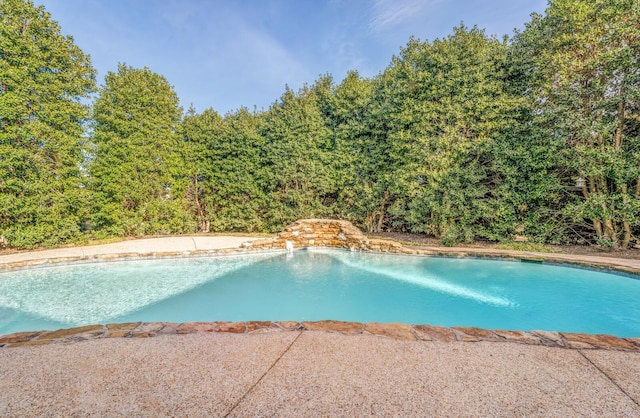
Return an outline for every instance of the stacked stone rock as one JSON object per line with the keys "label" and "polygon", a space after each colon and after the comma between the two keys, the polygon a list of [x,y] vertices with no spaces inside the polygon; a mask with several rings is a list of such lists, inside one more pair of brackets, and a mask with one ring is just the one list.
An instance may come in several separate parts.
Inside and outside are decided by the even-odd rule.
{"label": "stacked stone rock", "polygon": [[595,349],[640,352],[640,338],[621,338],[609,335],[598,335],[541,331],[524,332],[520,331],[490,330],[468,327],[457,327],[449,328],[426,325],[413,325],[397,323],[363,323],[326,320],[313,322],[303,322],[285,321],[281,322],[259,321],[237,322],[191,322],[181,323],[159,322],[141,322],[100,325],[91,325],[54,331],[36,331],[20,332],[8,335],[0,335],[0,349],[4,348],[53,344],[61,344],[106,338],[146,338],[165,335],[204,333],[225,333],[246,334],[271,332],[316,331],[336,332],[347,335],[379,335],[401,340],[433,341],[450,343],[461,342],[504,342],[572,349]]}
{"label": "stacked stone rock", "polygon": [[403,252],[402,244],[394,241],[377,239],[369,239],[357,228],[347,221],[327,219],[303,219],[295,222],[285,228],[276,238],[256,241],[246,245],[258,249],[285,249],[287,241],[293,242],[294,249],[313,247],[324,247],[345,248],[357,251]]}

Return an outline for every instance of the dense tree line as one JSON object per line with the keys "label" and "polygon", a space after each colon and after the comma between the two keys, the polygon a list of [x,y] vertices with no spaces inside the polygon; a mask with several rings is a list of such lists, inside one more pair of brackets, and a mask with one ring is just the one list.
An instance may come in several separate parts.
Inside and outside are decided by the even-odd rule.
{"label": "dense tree line", "polygon": [[81,238],[81,221],[91,215],[88,210],[90,195],[87,190],[87,176],[82,164],[86,156],[87,138],[83,137],[84,123],[90,117],[90,107],[81,101],[95,91],[95,72],[88,57],[73,42],[72,38],[62,36],[58,26],[44,10],[22,0],[0,0],[0,233],[13,246],[50,245]]}
{"label": "dense tree line", "polygon": [[[25,0],[0,0],[0,233],[13,247],[27,247],[114,236],[225,231],[277,231],[296,218],[332,217],[350,220],[368,232],[407,231],[434,235],[447,245],[475,240],[508,241],[519,235],[536,242],[571,242],[625,248],[640,236],[640,8],[636,0],[551,0],[544,15],[534,14],[525,29],[507,40],[489,36],[480,28],[461,25],[445,38],[432,41],[409,40],[380,75],[365,79],[353,70],[338,84],[327,74],[296,92],[288,88],[267,110],[253,111],[243,108],[222,116],[212,109],[184,112],[169,81],[147,68],[137,69],[120,64],[98,90],[90,61],[44,10]],[[88,96],[97,91],[93,106],[86,105]]]}

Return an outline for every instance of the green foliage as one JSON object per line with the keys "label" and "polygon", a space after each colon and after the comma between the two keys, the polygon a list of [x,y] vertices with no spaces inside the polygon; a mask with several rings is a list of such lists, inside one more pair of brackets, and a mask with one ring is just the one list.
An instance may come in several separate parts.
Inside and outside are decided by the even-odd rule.
{"label": "green foliage", "polygon": [[521,251],[547,253],[553,252],[550,248],[543,244],[530,242],[504,242],[495,245],[496,250],[497,249]]}
{"label": "green foliage", "polygon": [[493,216],[491,188],[498,181],[491,165],[495,158],[495,141],[515,124],[521,99],[509,93],[505,87],[507,43],[490,38],[477,28],[468,29],[464,26],[454,29],[454,35],[429,43],[412,39],[382,76],[382,109],[380,117],[385,120],[385,131],[393,160],[393,182],[390,187],[397,197],[389,210],[402,221],[403,228],[440,237],[448,242],[472,239],[476,236],[486,236],[482,223]]}
{"label": "green foliage", "polygon": [[136,235],[177,233],[194,231],[194,219],[189,215],[187,197],[188,179],[183,157],[183,144],[176,131],[181,115],[177,96],[165,78],[152,72],[148,68],[136,69],[120,64],[116,73],[109,71],[94,106],[94,126],[92,139],[95,147],[90,167],[92,179],[91,189],[94,193],[93,221],[98,233],[108,235]]}
{"label": "green foliage", "polygon": [[265,214],[269,230],[277,230],[296,219],[322,217],[329,215],[337,196],[336,184],[332,158],[335,145],[331,139],[329,130],[325,124],[320,110],[318,96],[313,89],[306,87],[296,94],[288,88],[279,101],[274,104],[264,115],[264,123],[261,134],[266,142],[265,153],[265,162],[269,180],[269,204]]}
{"label": "green foliage", "polygon": [[535,16],[518,40],[521,49],[531,55],[531,67],[539,72],[538,82],[531,87],[538,100],[536,123],[546,135],[559,141],[563,150],[561,164],[566,184],[579,177],[586,180],[581,192],[562,208],[561,214],[586,228],[592,229],[596,242],[604,242],[613,247],[627,247],[634,235],[640,231],[640,128],[639,122],[640,75],[638,71],[638,60],[640,56],[640,39],[637,35],[640,24],[640,3],[632,0],[587,2],[572,0],[557,0],[550,3],[545,16]]}
{"label": "green foliage", "polygon": [[379,232],[382,228],[386,214],[387,200],[386,183],[384,178],[390,166],[388,162],[388,154],[385,150],[385,142],[381,135],[376,135],[375,120],[372,113],[374,82],[359,76],[357,72],[353,71],[348,73],[345,79],[338,86],[330,85],[331,97],[330,106],[324,106],[325,124],[329,127],[333,148],[331,162],[337,189],[337,201],[333,211],[336,217],[352,221],[370,232]]}
{"label": "green foliage", "polygon": [[[640,4],[635,0],[605,1],[551,0],[545,15],[533,15],[530,23],[510,41],[487,36],[483,30],[462,25],[445,38],[426,43],[412,38],[379,76],[367,80],[353,70],[337,85],[328,73],[296,92],[289,89],[266,111],[251,112],[244,108],[221,116],[210,108],[199,114],[191,108],[183,117],[176,93],[165,78],[148,70],[119,65],[117,72],[108,73],[94,105],[90,139],[83,136],[89,109],[81,100],[95,90],[94,72],[87,58],[43,10],[24,0],[0,0],[0,232],[16,247],[47,245],[82,239],[81,224],[91,218],[94,237],[210,231],[272,232],[299,218],[334,217],[350,220],[370,232],[405,231],[427,233],[449,246],[478,239],[500,242],[510,249],[544,251],[543,243],[580,242],[620,249],[640,236],[640,36]],[[514,236],[527,236],[527,244],[512,243]],[[573,186],[584,178],[584,186]]]}
{"label": "green foliage", "polygon": [[264,161],[265,145],[264,138],[258,133],[262,122],[261,117],[243,108],[222,118],[212,109],[205,110],[201,115],[188,114],[182,124],[182,129],[190,154],[194,158],[195,166],[192,172],[191,193],[193,205],[198,218],[200,231],[242,231],[246,232],[263,231],[267,228],[265,216],[266,187],[268,180]]}
{"label": "green foliage", "polygon": [[89,59],[73,42],[73,38],[61,35],[59,26],[42,7],[35,7],[32,2],[21,0],[1,0],[0,5],[0,234],[7,238],[11,246],[18,247],[50,246],[61,242],[81,239],[81,222],[87,215],[86,174],[83,169],[85,141],[82,137],[83,123],[89,115],[88,106],[80,101],[95,90],[95,75]]}

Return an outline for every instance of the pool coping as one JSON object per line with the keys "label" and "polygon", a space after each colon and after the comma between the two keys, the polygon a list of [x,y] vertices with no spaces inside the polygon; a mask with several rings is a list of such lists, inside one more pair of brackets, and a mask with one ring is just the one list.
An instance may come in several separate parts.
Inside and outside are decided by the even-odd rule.
{"label": "pool coping", "polygon": [[[471,258],[537,262],[583,268],[608,271],[626,274],[640,279],[640,259],[633,259],[554,253],[545,253],[509,250],[487,249],[464,247],[418,247],[404,246],[400,245],[385,251],[357,250],[372,253],[423,256],[434,256],[452,258]],[[286,253],[281,249],[274,249],[252,248],[251,243],[252,239],[248,239],[241,247],[206,249],[184,249],[173,251],[146,251],[110,252],[82,255],[39,257],[40,251],[17,253],[21,255],[28,254],[35,257],[14,261],[4,261],[2,260],[15,254],[0,255],[0,271],[51,265],[56,264],[109,261],[114,261],[130,259],[179,258],[200,257],[222,255],[268,253]],[[328,246],[313,246],[311,247],[298,248],[294,251],[310,249],[321,249],[350,250]],[[101,247],[99,246],[82,246],[73,248],[79,249]],[[166,239],[186,238],[191,239],[187,237],[174,237]],[[154,238],[159,241],[164,238]],[[55,253],[56,250],[46,250]],[[219,237],[223,239],[228,237]]]}
{"label": "pool coping", "polygon": [[524,331],[490,330],[472,327],[445,327],[426,325],[412,325],[400,323],[383,323],[371,322],[367,323],[325,320],[304,322],[286,321],[262,321],[228,322],[224,321],[175,323],[171,322],[145,322],[117,323],[102,325],[90,325],[52,331],[27,331],[0,336],[0,348],[8,348],[57,344],[65,344],[109,338],[149,338],[165,335],[185,335],[197,333],[222,333],[245,334],[284,332],[329,332],[347,335],[374,335],[398,340],[415,341],[431,341],[456,344],[482,342],[513,343],[518,344],[582,350],[586,349],[640,352],[640,338],[622,338],[609,335],[540,331]]}

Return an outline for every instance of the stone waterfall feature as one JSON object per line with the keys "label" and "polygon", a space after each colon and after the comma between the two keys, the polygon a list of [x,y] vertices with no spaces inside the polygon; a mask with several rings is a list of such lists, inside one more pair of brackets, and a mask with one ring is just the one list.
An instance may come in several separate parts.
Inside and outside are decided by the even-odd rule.
{"label": "stone waterfall feature", "polygon": [[258,249],[287,249],[287,243],[297,249],[312,247],[321,247],[344,248],[356,251],[363,250],[389,252],[404,252],[401,244],[394,241],[368,238],[356,227],[348,221],[329,219],[303,219],[289,225],[273,239],[268,239],[251,242],[251,247]]}

